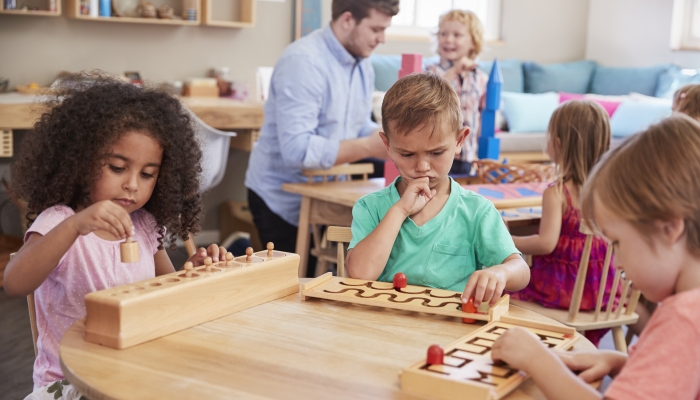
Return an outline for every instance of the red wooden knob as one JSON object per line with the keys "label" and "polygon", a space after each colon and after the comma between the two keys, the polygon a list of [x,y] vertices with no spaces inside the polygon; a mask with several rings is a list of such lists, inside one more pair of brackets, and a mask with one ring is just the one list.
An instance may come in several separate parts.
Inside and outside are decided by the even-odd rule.
{"label": "red wooden knob", "polygon": [[397,273],[396,273],[393,279],[393,285],[395,289],[399,289],[404,288],[407,286],[407,278],[405,274],[401,272]]}
{"label": "red wooden knob", "polygon": [[428,348],[427,355],[427,363],[433,365],[440,365],[444,364],[444,352],[442,347],[438,345],[432,345]]}
{"label": "red wooden knob", "polygon": [[[476,313],[477,309],[474,305],[474,298],[470,297],[467,302],[468,303],[463,303],[462,307],[462,311],[466,313]],[[472,323],[476,322],[476,320],[468,318],[464,318],[461,320],[465,323]]]}

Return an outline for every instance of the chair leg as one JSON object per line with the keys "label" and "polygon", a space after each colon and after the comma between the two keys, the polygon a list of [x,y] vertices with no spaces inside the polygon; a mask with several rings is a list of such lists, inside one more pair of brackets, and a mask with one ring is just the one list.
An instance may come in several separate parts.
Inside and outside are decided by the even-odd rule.
{"label": "chair leg", "polygon": [[625,338],[626,345],[629,346],[634,336],[634,332],[628,326],[628,330],[626,335]]}
{"label": "chair leg", "polygon": [[621,326],[617,326],[612,328],[613,338],[616,350],[617,350],[627,355],[627,344],[625,340],[625,336]]}
{"label": "chair leg", "polygon": [[329,262],[325,260],[319,260],[317,264],[316,270],[314,276],[317,277],[327,272],[329,268]]}

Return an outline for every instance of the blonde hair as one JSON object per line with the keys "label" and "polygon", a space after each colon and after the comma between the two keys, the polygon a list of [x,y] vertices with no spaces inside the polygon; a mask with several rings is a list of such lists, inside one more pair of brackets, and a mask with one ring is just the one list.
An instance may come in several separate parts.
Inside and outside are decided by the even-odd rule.
{"label": "blonde hair", "polygon": [[434,74],[422,73],[418,74],[412,74],[398,80],[387,92],[383,100],[381,111],[382,117],[382,127],[388,138],[391,128],[401,134],[406,135],[416,129],[432,124],[433,128],[431,135],[440,128],[442,122],[447,121],[450,130],[457,135],[462,127],[462,117],[459,99],[451,84],[444,79]]}
{"label": "blonde hair", "polygon": [[456,21],[461,23],[466,26],[468,31],[471,36],[474,47],[467,56],[473,60],[481,53],[483,47],[484,35],[484,29],[482,23],[476,14],[470,11],[462,10],[452,10],[440,16],[439,22],[439,26],[441,26],[443,22],[450,21]]}
{"label": "blonde hair", "polygon": [[550,120],[547,132],[548,139],[555,145],[556,160],[552,160],[557,164],[559,185],[571,180],[574,185],[581,187],[585,182],[589,173],[605,152],[609,149],[611,137],[608,114],[602,106],[594,102],[586,100],[570,100],[560,105],[554,112]]}
{"label": "blonde hair", "polygon": [[700,120],[700,84],[690,84],[682,87],[675,92],[673,98],[674,110],[687,115],[697,120]]}
{"label": "blonde hair", "polygon": [[631,137],[617,148],[609,152],[594,169],[582,191],[582,216],[600,233],[600,229],[595,219],[595,204],[602,204],[613,214],[630,223],[651,242],[650,234],[656,232],[653,222],[680,218],[684,220],[687,240],[689,250],[696,254],[700,253],[700,204],[698,197],[700,186],[700,123],[684,114],[676,114]]}

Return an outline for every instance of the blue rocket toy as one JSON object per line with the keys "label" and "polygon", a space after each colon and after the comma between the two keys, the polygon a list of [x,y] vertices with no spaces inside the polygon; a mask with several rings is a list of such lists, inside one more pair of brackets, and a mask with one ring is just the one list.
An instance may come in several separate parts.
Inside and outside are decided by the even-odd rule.
{"label": "blue rocket toy", "polygon": [[500,139],[495,138],[495,120],[496,112],[500,106],[500,98],[502,87],[503,78],[498,60],[495,58],[490,74],[486,92],[486,104],[481,116],[481,135],[478,141],[478,159],[498,159],[500,151]]}

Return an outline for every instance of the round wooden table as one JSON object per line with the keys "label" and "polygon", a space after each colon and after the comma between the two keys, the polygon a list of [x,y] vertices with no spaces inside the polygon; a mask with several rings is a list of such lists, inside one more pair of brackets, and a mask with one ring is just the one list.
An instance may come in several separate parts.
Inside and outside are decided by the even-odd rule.
{"label": "round wooden table", "polygon": [[[463,324],[459,319],[316,299],[302,301],[298,293],[270,302],[124,350],[117,350],[83,341],[84,323],[78,320],[65,334],[60,345],[61,366],[66,377],[76,388],[92,400],[109,399],[220,399],[227,398],[326,399],[330,398],[411,399],[415,397],[400,390],[398,372],[425,357],[427,348],[432,344],[448,345],[484,324]],[[510,399],[544,399],[543,394],[529,381],[505,398]],[[509,315],[552,323],[556,322],[538,314],[511,305]],[[574,349],[595,349],[589,341],[580,336]]]}

